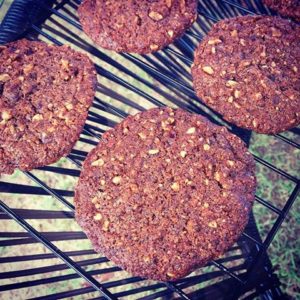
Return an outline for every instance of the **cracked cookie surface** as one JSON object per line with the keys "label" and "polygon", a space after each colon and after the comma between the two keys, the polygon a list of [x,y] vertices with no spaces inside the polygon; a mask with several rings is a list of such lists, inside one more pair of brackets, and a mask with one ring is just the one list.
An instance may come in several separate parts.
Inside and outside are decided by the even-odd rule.
{"label": "cracked cookie surface", "polygon": [[254,165],[253,157],[247,150],[242,140],[227,131],[225,127],[216,126],[203,117],[179,109],[163,108],[156,108],[126,118],[114,128],[103,134],[102,139],[96,148],[91,151],[85,161],[75,193],[76,219],[92,242],[95,250],[104,254],[119,266],[135,275],[158,280],[174,280],[186,275],[199,266],[203,266],[210,260],[219,256],[235,242],[245,227],[254,197],[255,188]]}
{"label": "cracked cookie surface", "polygon": [[194,86],[197,96],[222,115],[226,120],[244,128],[251,129],[257,132],[270,134],[280,132],[299,125],[300,121],[300,81],[299,77],[300,63],[300,27],[294,23],[279,17],[259,16],[245,16],[220,21],[214,25],[208,34],[199,45],[196,51],[192,71]]}
{"label": "cracked cookie surface", "polygon": [[171,43],[185,32],[197,18],[197,0],[158,0],[154,1],[144,0],[111,1],[103,0],[98,0],[94,1],[88,0],[84,0],[78,10],[79,17],[84,31],[95,43],[104,48],[120,52],[130,52],[144,54],[160,50]]}
{"label": "cracked cookie surface", "polygon": [[25,40],[20,40],[0,47],[0,173],[10,174],[16,169],[27,170],[53,163],[63,156],[69,154],[73,146],[77,140],[85,122],[89,108],[93,100],[96,83],[96,75],[93,64],[86,55],[77,52],[66,46],[58,46],[48,45],[44,43]]}

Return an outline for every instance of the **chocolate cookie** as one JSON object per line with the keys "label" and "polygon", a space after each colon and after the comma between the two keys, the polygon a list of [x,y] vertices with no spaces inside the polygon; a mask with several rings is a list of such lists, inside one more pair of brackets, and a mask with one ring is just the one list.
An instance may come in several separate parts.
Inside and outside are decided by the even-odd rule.
{"label": "chocolate cookie", "polygon": [[77,140],[85,122],[89,108],[93,100],[96,77],[93,64],[86,55],[76,52],[65,45],[61,47],[46,44],[42,42],[36,42],[25,40],[20,40],[0,47],[0,173],[11,174],[16,168],[27,170],[53,163],[63,156],[69,154],[74,144]]}
{"label": "chocolate cookie", "polygon": [[289,17],[294,19],[299,22],[300,22],[300,0],[263,0],[263,3],[269,7],[283,16]]}
{"label": "chocolate cookie", "polygon": [[186,275],[197,267],[205,265],[208,261],[219,256],[235,242],[245,227],[254,197],[255,188],[254,165],[253,158],[239,138],[228,132],[225,127],[216,126],[203,117],[180,110],[173,110],[169,108],[155,108],[127,118],[115,127],[104,134],[100,143],[87,157],[75,193],[76,219],[92,242],[96,251],[102,252],[118,265],[135,275],[158,280],[174,280]]}
{"label": "chocolate cookie", "polygon": [[296,126],[300,123],[300,81],[299,77],[300,61],[300,27],[292,22],[277,17],[263,16],[244,16],[221,21],[214,25],[209,33],[200,44],[195,52],[194,64],[192,70],[195,91],[200,98],[219,113],[223,115],[225,119],[240,126],[257,132],[270,134],[280,132]]}
{"label": "chocolate cookie", "polygon": [[135,1],[131,0],[123,1],[91,0],[84,0],[78,10],[79,16],[83,29],[90,38],[97,44],[104,48],[120,52],[131,52],[143,54],[153,52],[163,48],[171,43],[185,32],[197,18],[197,0],[159,0],[155,1],[143,0]]}

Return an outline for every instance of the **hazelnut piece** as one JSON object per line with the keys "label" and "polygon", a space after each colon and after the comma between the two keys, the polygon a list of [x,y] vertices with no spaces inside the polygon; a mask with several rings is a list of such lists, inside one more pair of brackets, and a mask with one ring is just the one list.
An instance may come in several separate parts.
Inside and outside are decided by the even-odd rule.
{"label": "hazelnut piece", "polygon": [[204,66],[202,69],[204,72],[210,75],[212,75],[214,72],[213,68],[210,66]]}
{"label": "hazelnut piece", "polygon": [[196,129],[195,127],[193,127],[189,128],[186,132],[187,134],[191,134],[195,133]]}
{"label": "hazelnut piece", "polygon": [[104,165],[104,160],[100,158],[100,159],[97,160],[92,162],[91,166],[100,166],[100,167]]}
{"label": "hazelnut piece", "polygon": [[119,185],[121,182],[121,176],[116,176],[114,177],[113,177],[112,181],[115,185]]}
{"label": "hazelnut piece", "polygon": [[217,228],[218,226],[216,221],[212,221],[208,223],[208,226],[211,228]]}
{"label": "hazelnut piece", "polygon": [[148,154],[153,155],[157,154],[158,152],[159,154],[159,149],[150,149],[148,152]]}
{"label": "hazelnut piece", "polygon": [[205,144],[204,143],[203,148],[205,151],[209,151],[210,149],[210,145],[209,144]]}
{"label": "hazelnut piece", "polygon": [[156,21],[162,20],[163,19],[163,15],[160,14],[160,13],[153,11],[151,11],[148,16],[153,20]]}
{"label": "hazelnut piece", "polygon": [[101,221],[103,217],[102,216],[100,213],[96,213],[94,216],[94,220],[99,221]]}

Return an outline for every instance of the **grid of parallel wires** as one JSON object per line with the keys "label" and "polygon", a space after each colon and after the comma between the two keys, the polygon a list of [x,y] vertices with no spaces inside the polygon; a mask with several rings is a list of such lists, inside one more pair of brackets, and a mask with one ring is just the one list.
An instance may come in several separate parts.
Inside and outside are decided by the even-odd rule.
{"label": "grid of parallel wires", "polygon": [[[57,163],[28,172],[17,172],[13,175],[2,177],[0,184],[1,199],[0,204],[0,220],[9,231],[0,232],[0,291],[5,299],[22,299],[26,298],[45,299],[156,299],[228,299],[240,296],[248,300],[262,294],[268,299],[280,298],[281,292],[266,253],[268,248],[299,191],[300,185],[299,179],[274,165],[267,159],[255,155],[256,162],[264,167],[267,171],[276,173],[284,184],[288,182],[293,186],[283,208],[272,205],[272,199],[263,199],[260,195],[256,195],[256,204],[264,206],[274,214],[274,221],[265,237],[260,237],[253,216],[238,242],[221,258],[213,261],[208,266],[199,269],[188,276],[173,283],[148,281],[138,277],[133,277],[93,251],[86,237],[74,221],[73,188],[79,176],[82,163],[90,149],[96,145],[101,138],[102,133],[130,114],[156,106],[168,105],[204,115],[217,124],[224,125],[249,143],[250,133],[225,122],[222,118],[197,99],[193,90],[190,72],[194,49],[213,23],[221,19],[245,14],[270,13],[259,1],[236,0],[210,1],[199,1],[199,17],[191,29],[180,39],[162,51],[151,55],[116,54],[97,48],[82,32],[76,12],[80,1],[58,1],[55,6],[44,8],[50,13],[47,21],[40,24],[33,24],[26,34],[26,38],[44,40],[58,45],[67,44],[81,51],[89,53],[95,63],[99,77],[96,96],[80,139],[68,157],[61,160]],[[300,130],[296,128],[271,137],[298,149],[300,145],[296,142]]]}

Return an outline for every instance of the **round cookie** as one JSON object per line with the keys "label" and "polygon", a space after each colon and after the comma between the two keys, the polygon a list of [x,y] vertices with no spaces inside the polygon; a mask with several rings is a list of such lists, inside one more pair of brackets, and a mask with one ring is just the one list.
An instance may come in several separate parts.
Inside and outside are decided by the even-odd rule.
{"label": "round cookie", "polygon": [[263,0],[263,3],[269,7],[283,16],[292,18],[297,21],[300,22],[300,0]]}
{"label": "round cookie", "polygon": [[16,168],[27,170],[53,163],[63,156],[69,154],[73,146],[79,137],[85,122],[89,108],[93,100],[96,81],[96,75],[93,64],[86,55],[77,52],[66,46],[55,46],[44,43],[25,40],[20,40],[0,47],[0,173],[11,174]]}
{"label": "round cookie", "polygon": [[296,126],[300,123],[300,82],[299,78],[300,62],[300,27],[289,21],[278,17],[264,16],[244,16],[221,21],[215,24],[196,50],[192,72],[195,90],[198,96],[211,107],[221,114],[226,120],[244,128],[251,129],[259,133],[274,134]]}
{"label": "round cookie", "polygon": [[197,0],[160,0],[154,1],[144,0],[134,1],[130,0],[124,1],[88,0],[84,0],[78,10],[80,21],[85,32],[95,43],[104,48],[120,52],[130,52],[144,54],[153,52],[162,49],[171,43],[185,32],[197,18]]}
{"label": "round cookie", "polygon": [[208,261],[219,256],[235,242],[247,223],[255,192],[254,161],[243,142],[224,127],[216,126],[203,117],[179,109],[163,108],[156,108],[126,118],[113,129],[106,132],[97,147],[91,151],[85,161],[75,193],[76,219],[92,242],[95,250],[103,253],[118,265],[137,276],[164,281],[177,279],[186,275],[197,267],[205,265]]}

